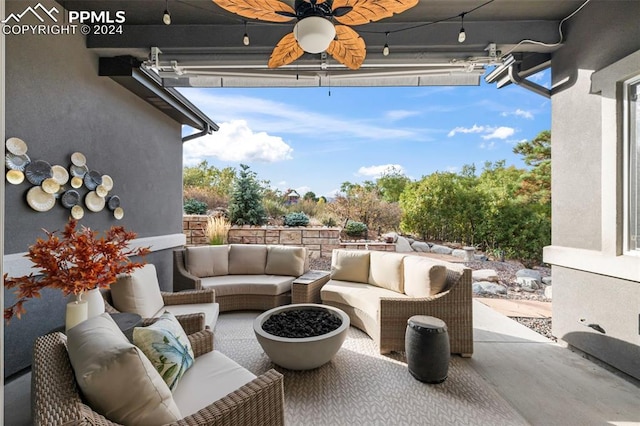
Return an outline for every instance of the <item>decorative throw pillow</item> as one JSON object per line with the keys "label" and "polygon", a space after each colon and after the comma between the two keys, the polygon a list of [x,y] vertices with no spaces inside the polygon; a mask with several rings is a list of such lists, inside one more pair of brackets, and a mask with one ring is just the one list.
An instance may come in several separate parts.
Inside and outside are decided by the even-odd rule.
{"label": "decorative throw pillow", "polygon": [[229,249],[229,245],[222,245],[218,246],[203,246],[187,247],[185,251],[185,262],[187,270],[192,274],[201,278],[214,276],[227,275],[229,271],[228,263]]}
{"label": "decorative throw pillow", "polygon": [[429,297],[437,294],[441,292],[445,289],[446,283],[447,269],[445,265],[439,264],[429,258],[417,256],[406,256],[404,259],[404,291],[406,295],[413,297]]}
{"label": "decorative throw pillow", "polygon": [[384,288],[400,293],[404,293],[404,286],[402,262],[405,256],[404,254],[375,251],[371,251],[370,254],[369,284]]}
{"label": "decorative throw pillow", "polygon": [[133,333],[133,342],[146,355],[170,389],[174,390],[183,374],[193,365],[195,356],[185,331],[172,313],[166,311],[156,322],[146,327],[135,327]]}
{"label": "decorative throw pillow", "polygon": [[127,425],[148,425],[172,423],[183,417],[173,399],[171,391],[142,351],[128,341],[107,312],[89,319],[68,330],[67,335],[68,353],[78,385],[90,406],[96,411],[115,423]]}
{"label": "decorative throw pillow", "polygon": [[265,270],[267,258],[267,245],[251,244],[231,244],[230,248],[228,266],[229,275],[261,275],[265,273]]}
{"label": "decorative throw pillow", "polygon": [[300,247],[270,245],[268,248],[267,260],[265,270],[265,274],[271,275],[292,276],[298,277],[304,274],[306,255],[306,248]]}
{"label": "decorative throw pillow", "polygon": [[114,306],[118,310],[122,312],[128,312],[140,314],[144,318],[153,318],[164,306],[164,302],[162,297],[155,267],[153,264],[147,264],[140,268],[135,270],[128,274],[122,274],[118,276],[117,281],[110,286],[111,294]]}
{"label": "decorative throw pillow", "polygon": [[348,250],[335,249],[332,253],[331,272],[331,279],[336,280],[364,283],[368,283],[369,273],[370,256],[370,251]]}

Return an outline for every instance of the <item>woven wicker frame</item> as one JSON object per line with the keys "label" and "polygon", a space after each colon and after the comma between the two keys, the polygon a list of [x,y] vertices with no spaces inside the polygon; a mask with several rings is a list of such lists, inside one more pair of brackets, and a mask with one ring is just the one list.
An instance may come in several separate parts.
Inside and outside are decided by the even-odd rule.
{"label": "woven wicker frame", "polygon": [[[63,333],[56,332],[37,338],[34,346],[32,374],[32,417],[34,425],[118,425],[92,410],[81,398],[67,352],[66,337]],[[272,369],[231,393],[197,412],[174,423],[171,425],[222,425],[275,426],[284,425],[284,404],[283,375]],[[196,341],[194,348],[197,356],[212,350],[213,337],[210,330],[203,330],[196,336],[190,336],[192,344]]]}
{"label": "woven wicker frame", "polygon": [[471,269],[455,264],[447,263],[446,290],[433,297],[425,298],[381,298],[378,312],[379,318],[374,318],[362,311],[347,305],[325,301],[323,303],[340,308],[349,315],[352,325],[367,333],[379,346],[380,353],[386,353],[405,350],[405,334],[408,319],[414,315],[426,315],[436,317],[444,321],[448,329],[451,353],[469,357],[473,354],[473,322],[472,299],[472,282]]}

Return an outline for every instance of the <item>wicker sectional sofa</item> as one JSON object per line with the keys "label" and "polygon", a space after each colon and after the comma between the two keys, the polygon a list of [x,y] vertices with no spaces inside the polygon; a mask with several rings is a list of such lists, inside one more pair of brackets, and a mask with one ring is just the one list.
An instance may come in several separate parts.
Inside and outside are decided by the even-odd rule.
{"label": "wicker sectional sofa", "polygon": [[293,281],[308,271],[308,251],[305,247],[251,244],[231,244],[216,246],[197,246],[174,250],[173,281],[174,291],[209,289],[215,289],[215,300],[219,304],[220,312],[239,310],[265,310],[291,303],[291,289]]}
{"label": "wicker sectional sofa", "polygon": [[321,288],[321,302],[339,308],[348,313],[352,325],[366,332],[379,346],[380,353],[405,350],[405,334],[408,319],[414,315],[426,315],[439,318],[446,323],[450,339],[451,353],[469,357],[473,352],[472,293],[471,269],[461,265],[416,255],[371,251],[360,251],[337,249],[332,253],[331,280]]}

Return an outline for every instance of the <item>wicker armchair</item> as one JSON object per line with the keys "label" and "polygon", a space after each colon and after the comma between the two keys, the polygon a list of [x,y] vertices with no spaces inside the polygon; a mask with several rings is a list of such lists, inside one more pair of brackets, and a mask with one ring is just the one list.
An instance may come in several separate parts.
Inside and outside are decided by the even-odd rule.
{"label": "wicker armchair", "polygon": [[[37,338],[34,347],[32,373],[32,419],[34,425],[58,425],[62,424],[85,425],[117,425],[91,409],[83,400],[77,385],[67,352],[66,337],[63,333],[57,332]],[[283,376],[275,370],[269,371],[224,397],[203,408],[197,412],[171,424],[176,425],[256,425],[275,426],[284,424]],[[208,329],[188,334],[196,357],[213,350],[213,334]]]}

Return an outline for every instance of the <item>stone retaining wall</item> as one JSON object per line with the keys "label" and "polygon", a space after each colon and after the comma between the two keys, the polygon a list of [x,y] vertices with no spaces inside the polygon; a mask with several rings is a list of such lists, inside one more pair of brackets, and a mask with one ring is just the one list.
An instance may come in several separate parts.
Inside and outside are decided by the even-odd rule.
{"label": "stone retaining wall", "polygon": [[[314,227],[267,227],[245,226],[234,226],[229,230],[228,239],[229,243],[258,244],[277,244],[303,246],[307,247],[312,258],[325,257],[331,257],[332,250],[340,247],[340,228]],[[207,221],[207,216],[193,215],[184,215],[183,220],[183,231],[186,236],[186,245],[199,245],[208,243],[205,233],[205,229]]]}
{"label": "stone retaining wall", "polygon": [[381,251],[396,252],[396,245],[392,243],[376,242],[364,243],[366,242],[340,242],[340,248],[352,250],[362,250],[377,251]]}

